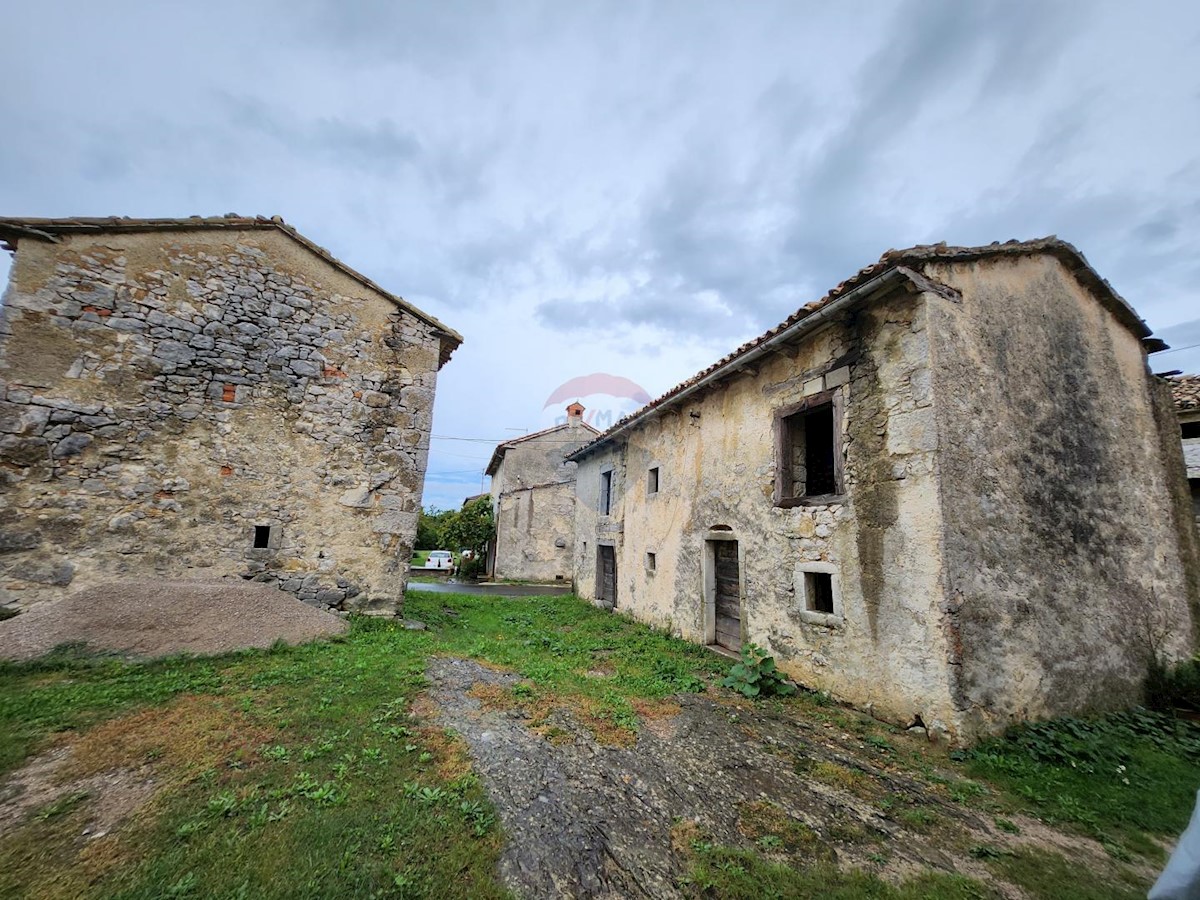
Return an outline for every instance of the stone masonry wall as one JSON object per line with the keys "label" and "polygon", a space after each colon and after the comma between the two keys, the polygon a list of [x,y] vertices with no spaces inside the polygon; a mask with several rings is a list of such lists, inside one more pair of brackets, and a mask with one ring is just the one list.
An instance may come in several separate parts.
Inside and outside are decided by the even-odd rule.
{"label": "stone masonry wall", "polygon": [[[1050,255],[930,267],[929,275],[961,292],[961,301],[931,300],[935,408],[938,416],[950,627],[955,650],[952,685],[959,714],[976,731],[996,731],[1013,721],[1119,707],[1138,702],[1151,651],[1170,661],[1186,656],[1192,648],[1191,606],[1197,601],[1192,556],[1179,476],[1178,429],[1169,410],[1157,412],[1142,342]],[[1163,447],[1176,456],[1168,466]]]}
{"label": "stone masonry wall", "polygon": [[494,576],[501,579],[537,581],[571,580],[575,525],[574,498],[575,463],[565,461],[566,456],[597,435],[580,421],[572,420],[567,424],[516,442],[507,448],[492,478],[491,490],[496,520]]}
{"label": "stone masonry wall", "polygon": [[[387,613],[399,610],[421,496],[440,347],[434,327],[349,277],[279,232],[181,232],[104,233],[64,237],[61,244],[21,240],[0,319],[0,602],[25,605],[98,581],[137,576],[232,575],[272,583],[317,606]],[[254,548],[256,527],[269,528],[267,548]]]}
{"label": "stone masonry wall", "polygon": [[[727,537],[738,540],[744,591],[741,601],[742,639],[764,646],[788,675],[904,726],[919,717],[940,733],[961,736],[948,691],[948,653],[943,628],[941,534],[924,297],[899,294],[811,335],[700,397],[646,421],[618,441],[581,459],[577,475],[576,579],[580,595],[595,598],[598,544],[617,547],[617,610],[700,643],[713,640],[705,574],[707,541]],[[842,453],[845,465],[845,494],[826,503],[785,508],[773,504],[775,475],[774,414],[808,395],[828,390],[840,393],[844,411]],[[835,617],[807,611],[802,589],[807,570],[832,573],[842,612]],[[597,514],[599,474],[612,466],[614,502],[610,516]],[[658,493],[647,494],[649,467],[659,468]]]}

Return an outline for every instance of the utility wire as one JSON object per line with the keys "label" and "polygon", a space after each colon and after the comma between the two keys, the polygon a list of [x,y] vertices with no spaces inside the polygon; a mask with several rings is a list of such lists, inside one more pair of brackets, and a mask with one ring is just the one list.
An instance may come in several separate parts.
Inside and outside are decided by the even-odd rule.
{"label": "utility wire", "polygon": [[1152,355],[1159,355],[1193,349],[1200,347],[1200,343],[1189,345],[1182,347],[1172,347],[1166,350],[1158,351]]}

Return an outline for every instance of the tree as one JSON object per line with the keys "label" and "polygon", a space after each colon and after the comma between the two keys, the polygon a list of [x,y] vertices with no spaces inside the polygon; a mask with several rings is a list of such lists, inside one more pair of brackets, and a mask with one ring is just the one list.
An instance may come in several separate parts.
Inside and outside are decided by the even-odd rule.
{"label": "tree", "polygon": [[462,574],[470,576],[476,574],[482,566],[488,544],[495,538],[495,524],[490,496],[484,496],[465,504],[462,509],[450,515],[444,523],[442,535],[449,548],[454,552],[465,550],[472,551],[473,559],[469,560],[470,565],[463,563]]}
{"label": "tree", "polygon": [[432,507],[420,511],[414,550],[448,549],[444,531],[446,522],[457,513],[452,510],[438,510]]}

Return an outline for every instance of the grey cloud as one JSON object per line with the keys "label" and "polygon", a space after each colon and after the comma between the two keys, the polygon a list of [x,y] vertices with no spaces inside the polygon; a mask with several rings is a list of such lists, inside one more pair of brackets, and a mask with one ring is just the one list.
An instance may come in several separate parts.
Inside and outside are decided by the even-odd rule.
{"label": "grey cloud", "polygon": [[[702,292],[716,292],[729,314],[688,315],[673,321],[673,329],[712,338],[744,324],[751,333],[773,325],[891,247],[929,238],[902,213],[876,203],[878,185],[906,174],[887,161],[893,137],[920,129],[925,108],[954,88],[968,86],[967,101],[985,105],[1026,88],[1052,66],[1069,27],[1065,13],[1031,3],[933,4],[920,0],[898,10],[883,46],[859,66],[855,104],[842,111],[840,122],[813,146],[814,114],[821,104],[787,78],[776,78],[760,92],[753,112],[762,141],[749,161],[731,158],[723,145],[692,145],[644,200],[630,238],[592,247],[561,245],[558,250],[577,274],[644,268],[649,279],[637,297],[607,305],[551,300],[539,307],[539,317],[550,327],[567,328],[604,319],[629,326],[672,320],[674,310]],[[1018,61],[1021,71],[1012,72],[1009,62]]]}
{"label": "grey cloud", "polygon": [[285,117],[269,105],[255,98],[223,94],[220,98],[229,118],[229,123],[238,132],[258,133],[287,147],[289,151],[360,169],[378,175],[388,175],[401,166],[412,163],[422,155],[422,144],[412,132],[399,129],[394,122],[383,119],[367,124],[324,116],[305,121]]}

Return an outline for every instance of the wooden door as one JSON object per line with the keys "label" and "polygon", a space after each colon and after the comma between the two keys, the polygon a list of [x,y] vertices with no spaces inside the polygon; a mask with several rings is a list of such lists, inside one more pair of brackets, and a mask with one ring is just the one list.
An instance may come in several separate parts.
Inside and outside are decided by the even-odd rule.
{"label": "wooden door", "polygon": [[614,547],[601,545],[598,549],[599,555],[599,599],[601,603],[611,608],[616,608],[616,564]]}
{"label": "wooden door", "polygon": [[740,574],[738,556],[738,542],[730,540],[711,541],[713,549],[715,602],[715,643],[735,651],[741,650],[740,598]]}

